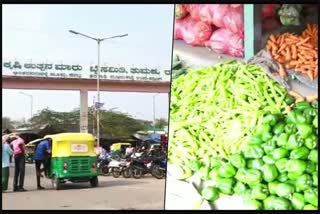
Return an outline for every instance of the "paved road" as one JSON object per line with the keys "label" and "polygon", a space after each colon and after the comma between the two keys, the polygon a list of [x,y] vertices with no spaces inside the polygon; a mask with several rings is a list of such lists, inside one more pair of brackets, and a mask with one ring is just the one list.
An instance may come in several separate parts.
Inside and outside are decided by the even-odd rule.
{"label": "paved road", "polygon": [[2,210],[13,209],[19,209],[23,210],[34,209],[54,209],[59,210],[72,209],[89,210],[96,209],[101,210],[112,209],[158,209],[156,210],[163,209],[164,205],[164,195],[165,179],[159,180],[150,176],[139,179],[114,178],[110,176],[99,176],[99,187],[95,188],[90,188],[89,182],[77,184],[68,183],[64,184],[63,189],[57,191],[52,188],[51,181],[45,178],[41,179],[42,185],[47,189],[43,190],[36,190],[36,184],[35,169],[34,164],[27,164],[26,169],[25,188],[29,191],[25,192],[12,192],[13,168],[11,168],[10,173],[9,190],[5,193],[2,194]]}

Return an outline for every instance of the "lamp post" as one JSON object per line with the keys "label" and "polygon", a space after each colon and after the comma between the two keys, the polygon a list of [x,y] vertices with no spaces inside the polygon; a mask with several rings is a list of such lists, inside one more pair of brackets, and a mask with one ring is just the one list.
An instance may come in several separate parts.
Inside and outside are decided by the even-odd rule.
{"label": "lamp post", "polygon": [[155,122],[156,124],[155,117],[155,97],[160,94],[157,94],[153,95],[153,130],[155,134]]}
{"label": "lamp post", "polygon": [[32,124],[33,110],[33,96],[30,94],[22,92],[19,92],[19,93],[24,95],[28,97],[29,97],[31,102],[29,103],[31,104],[30,106],[30,110],[31,116],[30,114],[31,118],[30,116],[31,129],[32,128]]}
{"label": "lamp post", "polygon": [[96,109],[97,109],[97,130],[97,145],[99,148],[100,144],[100,125],[99,127],[100,121],[99,113],[100,97],[100,43],[105,40],[122,37],[128,36],[128,34],[118,35],[110,37],[104,38],[95,38],[78,32],[71,30],[69,30],[69,32],[74,34],[82,36],[96,41],[97,42],[98,50],[98,58],[97,77],[97,101],[98,105]]}

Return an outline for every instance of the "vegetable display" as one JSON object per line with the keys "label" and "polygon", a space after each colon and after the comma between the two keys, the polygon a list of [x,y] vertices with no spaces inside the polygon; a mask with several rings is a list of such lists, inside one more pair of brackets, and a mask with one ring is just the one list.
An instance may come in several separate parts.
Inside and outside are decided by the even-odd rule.
{"label": "vegetable display", "polygon": [[259,117],[267,111],[274,113],[279,113],[284,110],[287,104],[284,101],[286,97],[285,89],[273,80],[269,79],[259,66],[251,65],[247,65],[243,63],[234,61],[230,61],[212,67],[192,70],[188,70],[187,74],[180,77],[172,81],[171,96],[170,123],[170,143],[169,156],[173,162],[177,161],[187,165],[193,158],[205,159],[207,154],[214,156],[226,157],[239,152],[247,142],[249,137],[257,123]]}
{"label": "vegetable display", "polygon": [[279,64],[279,74],[282,78],[287,76],[287,70],[291,69],[306,75],[309,79],[313,80],[318,78],[318,26],[314,24],[308,24],[306,29],[300,36],[290,33],[286,33],[279,35],[272,35],[270,36],[266,46],[267,49],[271,54],[274,60],[276,60]]}
{"label": "vegetable display", "polygon": [[273,210],[309,210],[318,209],[318,99],[311,102],[299,102],[289,95],[284,88],[270,78],[257,65],[249,65],[235,61],[229,61],[210,67],[190,70],[185,74],[173,79],[171,89],[169,147],[168,153],[169,163],[180,167],[183,173],[180,179],[185,179],[197,174],[206,185],[198,187],[204,200],[213,203],[224,195],[237,195],[242,197],[246,202],[256,209]]}

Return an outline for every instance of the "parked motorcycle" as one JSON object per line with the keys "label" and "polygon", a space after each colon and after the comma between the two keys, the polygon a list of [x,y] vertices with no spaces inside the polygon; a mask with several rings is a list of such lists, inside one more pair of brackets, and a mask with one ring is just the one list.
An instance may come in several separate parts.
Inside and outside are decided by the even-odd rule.
{"label": "parked motorcycle", "polygon": [[161,179],[165,177],[166,173],[166,159],[161,157],[157,158],[155,158],[152,163],[151,170],[152,177],[153,176],[157,178],[157,179]]}

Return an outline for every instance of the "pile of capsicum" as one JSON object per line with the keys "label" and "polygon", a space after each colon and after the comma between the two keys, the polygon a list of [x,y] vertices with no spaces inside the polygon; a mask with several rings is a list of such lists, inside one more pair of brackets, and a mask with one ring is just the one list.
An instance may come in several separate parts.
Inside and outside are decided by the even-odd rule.
{"label": "pile of capsicum", "polygon": [[242,196],[248,204],[253,205],[255,209],[274,210],[318,210],[318,100],[311,102],[303,102],[293,103],[295,100],[290,97],[285,101],[293,107],[289,112],[282,114],[267,114],[260,119],[259,123],[244,150],[238,154],[231,155],[228,159],[216,158],[211,158],[210,163],[210,167],[204,170],[200,161],[195,160],[191,165],[192,170],[197,171],[201,171],[201,178],[204,180],[213,180],[215,185],[206,187],[202,189],[202,195],[204,199],[213,202],[223,194],[231,195],[236,194]]}

